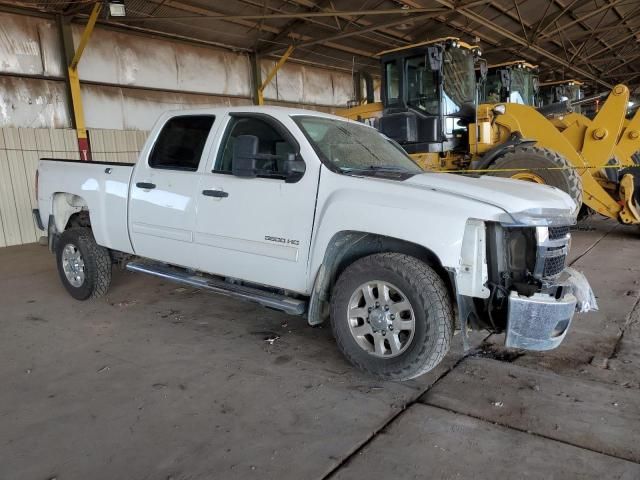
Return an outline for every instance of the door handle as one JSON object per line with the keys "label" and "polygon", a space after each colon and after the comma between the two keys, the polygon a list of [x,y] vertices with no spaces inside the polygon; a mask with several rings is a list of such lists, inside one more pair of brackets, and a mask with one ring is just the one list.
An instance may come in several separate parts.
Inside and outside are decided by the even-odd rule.
{"label": "door handle", "polygon": [[150,190],[156,188],[156,185],[152,183],[144,182],[139,182],[135,184],[138,188]]}
{"label": "door handle", "polygon": [[221,198],[225,198],[229,196],[228,192],[226,192],[222,190],[203,190],[202,193],[203,195],[213,197]]}

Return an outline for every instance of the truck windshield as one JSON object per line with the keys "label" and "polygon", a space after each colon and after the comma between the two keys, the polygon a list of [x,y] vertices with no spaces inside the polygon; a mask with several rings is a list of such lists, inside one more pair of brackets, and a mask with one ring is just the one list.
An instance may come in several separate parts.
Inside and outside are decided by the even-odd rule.
{"label": "truck windshield", "polygon": [[383,172],[398,172],[414,174],[423,173],[422,169],[416,164],[411,159],[399,145],[381,134],[373,128],[353,122],[313,116],[294,116],[293,118],[319,155],[342,172],[358,171]]}

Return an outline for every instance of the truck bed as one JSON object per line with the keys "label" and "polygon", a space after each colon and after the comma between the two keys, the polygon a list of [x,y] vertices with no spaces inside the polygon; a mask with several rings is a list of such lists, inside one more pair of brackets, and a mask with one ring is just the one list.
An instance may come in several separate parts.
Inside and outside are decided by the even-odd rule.
{"label": "truck bed", "polygon": [[[69,209],[75,211],[81,211],[83,203],[89,209],[93,233],[98,244],[117,250],[132,253],[132,248],[127,229],[128,196],[134,164],[113,162],[86,162],[66,159],[42,158],[38,167],[39,177],[38,200],[42,225],[48,225],[50,215],[55,211]],[[65,226],[56,224],[56,230],[63,231]]]}

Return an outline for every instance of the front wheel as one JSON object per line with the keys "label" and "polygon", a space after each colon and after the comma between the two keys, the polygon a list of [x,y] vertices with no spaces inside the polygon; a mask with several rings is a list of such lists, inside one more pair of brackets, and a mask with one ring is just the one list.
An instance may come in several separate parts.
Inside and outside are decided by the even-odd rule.
{"label": "front wheel", "polygon": [[72,228],[64,232],[60,237],[57,243],[56,257],[59,276],[67,291],[77,300],[85,300],[91,297],[95,298],[103,296],[108,290],[111,280],[111,259],[107,249],[97,244],[90,229],[86,228]]}
{"label": "front wheel", "polygon": [[359,259],[349,266],[340,276],[333,290],[331,302],[331,325],[338,347],[350,362],[359,368],[377,377],[389,380],[407,380],[420,376],[437,366],[449,350],[454,320],[450,297],[444,281],[433,269],[416,258],[396,253],[381,253]]}

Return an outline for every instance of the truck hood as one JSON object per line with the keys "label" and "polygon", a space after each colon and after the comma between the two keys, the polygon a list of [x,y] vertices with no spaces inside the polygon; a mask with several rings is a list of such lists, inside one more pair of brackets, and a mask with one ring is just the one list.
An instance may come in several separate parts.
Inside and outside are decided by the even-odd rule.
{"label": "truck hood", "polygon": [[[516,224],[521,222],[523,212],[527,213],[527,217],[533,216],[542,219],[546,218],[550,224],[562,224],[575,223],[576,205],[569,195],[557,188],[528,182],[485,175],[481,176],[458,175],[443,173],[424,173],[412,177],[402,182],[407,187],[433,190],[458,196],[489,204],[502,210],[510,215]],[[531,223],[530,217],[527,223]]]}

